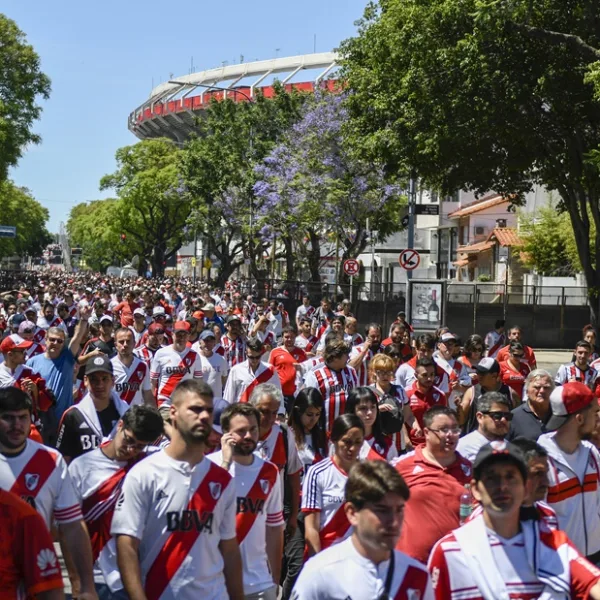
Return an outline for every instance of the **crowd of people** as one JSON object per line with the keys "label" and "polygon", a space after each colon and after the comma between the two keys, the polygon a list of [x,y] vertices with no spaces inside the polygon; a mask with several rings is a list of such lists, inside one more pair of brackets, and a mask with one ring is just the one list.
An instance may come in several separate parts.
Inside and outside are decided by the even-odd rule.
{"label": "crowd of people", "polygon": [[493,331],[461,340],[448,326],[434,332],[415,332],[402,312],[389,327],[373,322],[360,329],[350,302],[321,298],[315,307],[308,294],[290,315],[282,298],[255,298],[232,283],[221,290],[183,280],[120,280],[107,277],[57,275],[0,295],[0,569],[2,598],[63,598],[62,565],[67,570],[73,597],[84,600],[223,599],[462,600],[600,598],[600,436],[599,417],[600,371],[595,328],[586,325],[569,364],[561,365],[555,376],[540,368],[521,328],[497,321]]}

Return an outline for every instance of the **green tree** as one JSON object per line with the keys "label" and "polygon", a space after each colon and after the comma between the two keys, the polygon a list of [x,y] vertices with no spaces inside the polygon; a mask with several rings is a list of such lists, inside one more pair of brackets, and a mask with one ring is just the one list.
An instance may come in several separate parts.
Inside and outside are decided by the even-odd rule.
{"label": "green tree", "polygon": [[9,167],[16,165],[25,147],[29,144],[39,143],[40,139],[31,129],[34,121],[38,119],[42,109],[37,103],[38,97],[48,98],[50,91],[50,79],[41,72],[39,58],[32,46],[26,43],[25,35],[17,26],[15,22],[0,13],[0,181],[6,178]]}
{"label": "green tree", "polygon": [[536,182],[559,193],[558,209],[568,212],[588,289],[593,315],[597,322],[600,309],[600,160],[597,151],[600,146],[600,107],[592,84],[598,81],[600,26],[600,3],[590,0],[520,0],[489,2],[478,0],[382,0],[377,4],[370,4],[359,26],[359,36],[343,43],[344,73],[352,92],[348,101],[352,116],[352,135],[360,155],[383,160],[390,170],[413,171],[427,183],[447,194],[457,189],[473,190],[481,194],[491,189],[514,198],[516,204]]}
{"label": "green tree", "polygon": [[103,177],[100,184],[101,189],[115,189],[119,200],[115,207],[115,219],[114,224],[119,232],[126,235],[127,243],[133,254],[139,255],[141,262],[147,259],[150,262],[154,276],[161,276],[164,272],[166,260],[175,254],[186,240],[188,236],[185,225],[190,213],[190,200],[179,171],[179,150],[171,140],[161,138],[143,141],[131,146],[121,148],[116,152],[117,172]]}
{"label": "green tree", "polygon": [[10,180],[0,182],[0,224],[5,225],[16,226],[16,238],[0,238],[0,258],[17,255],[40,256],[44,247],[52,241],[51,236],[45,227],[49,217],[48,210],[42,206],[34,199],[29,191],[25,188],[15,186]]}

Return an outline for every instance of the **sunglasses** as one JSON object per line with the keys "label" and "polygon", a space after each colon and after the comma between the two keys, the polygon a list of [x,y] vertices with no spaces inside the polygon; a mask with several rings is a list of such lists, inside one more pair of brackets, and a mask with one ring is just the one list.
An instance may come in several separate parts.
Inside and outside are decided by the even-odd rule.
{"label": "sunglasses", "polygon": [[498,422],[502,420],[503,418],[510,422],[513,418],[513,414],[511,412],[497,411],[487,411],[481,413],[486,414],[490,416],[494,421]]}
{"label": "sunglasses", "polygon": [[64,339],[60,338],[48,338],[48,342],[58,344],[62,344],[64,343]]}

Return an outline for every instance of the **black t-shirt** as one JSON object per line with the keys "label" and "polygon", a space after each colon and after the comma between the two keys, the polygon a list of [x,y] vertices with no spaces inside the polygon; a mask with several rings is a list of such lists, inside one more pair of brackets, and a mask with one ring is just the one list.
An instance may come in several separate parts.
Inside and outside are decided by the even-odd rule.
{"label": "black t-shirt", "polygon": [[527,402],[525,402],[512,411],[513,415],[513,419],[510,424],[510,429],[506,439],[512,440],[520,437],[535,441],[544,433],[546,433],[544,426],[544,422],[539,419],[531,410]]}
{"label": "black t-shirt", "polygon": [[[91,338],[83,349],[82,355],[88,354],[97,349],[107,355],[110,360],[117,354],[114,339],[111,339],[108,343],[98,338]],[[77,379],[82,380],[85,374],[85,364],[80,367],[78,372]]]}

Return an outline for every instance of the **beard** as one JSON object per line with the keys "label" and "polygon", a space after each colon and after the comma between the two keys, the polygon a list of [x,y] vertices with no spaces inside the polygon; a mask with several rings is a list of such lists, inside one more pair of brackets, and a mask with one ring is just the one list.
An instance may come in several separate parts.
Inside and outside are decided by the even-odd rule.
{"label": "beard", "polygon": [[243,442],[244,446],[236,444],[233,449],[233,453],[239,456],[249,456],[253,454],[257,447],[257,443],[253,440],[250,442]]}
{"label": "beard", "polygon": [[208,426],[205,428],[200,428],[200,427],[190,430],[178,428],[179,433],[187,445],[204,444],[206,443],[212,429]]}
{"label": "beard", "polygon": [[28,434],[24,432],[22,441],[17,443],[12,440],[4,433],[0,433],[0,444],[6,448],[10,450],[18,450],[25,443]]}

